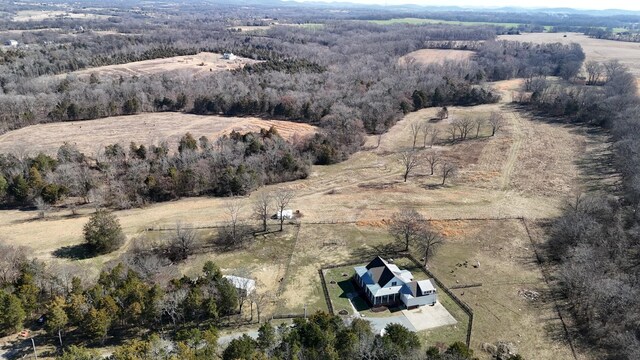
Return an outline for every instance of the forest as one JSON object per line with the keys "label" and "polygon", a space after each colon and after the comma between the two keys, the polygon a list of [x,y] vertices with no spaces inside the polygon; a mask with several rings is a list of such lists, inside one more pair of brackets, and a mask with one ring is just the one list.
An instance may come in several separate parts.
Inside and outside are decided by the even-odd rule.
{"label": "forest", "polygon": [[[268,170],[249,153],[214,166],[221,171],[202,165],[221,155],[201,147],[202,153],[189,159],[168,157],[161,144],[131,144],[128,157],[124,148],[129,144],[115,144],[94,154],[80,154],[69,162],[63,158],[43,160],[45,155],[6,154],[0,164],[0,201],[11,206],[29,206],[42,197],[45,203],[54,204],[67,195],[78,196],[89,202],[88,192],[95,187],[92,183],[108,183],[104,204],[120,209],[184,196],[245,194],[260,185],[305,177],[310,164],[330,164],[342,161],[359,149],[366,133],[383,133],[406,113],[427,107],[457,105],[467,106],[495,102],[500,98],[484,82],[527,76],[558,76],[568,79],[576,75],[585,56],[579,46],[545,45],[492,41],[496,31],[490,27],[429,26],[391,27],[351,22],[326,23],[320,30],[280,26],[268,30],[265,36],[246,35],[224,29],[215,20],[193,27],[186,22],[170,32],[162,30],[140,36],[129,37],[91,34],[75,37],[70,42],[7,50],[2,56],[0,130],[7,131],[39,123],[94,119],[109,116],[161,111],[176,111],[234,116],[255,115],[313,124],[322,128],[313,138],[304,140],[292,147],[280,141],[264,152],[283,151],[278,157],[290,156],[283,176],[276,177],[265,172],[279,173],[280,167]],[[202,51],[227,51],[264,61],[232,72],[214,72],[207,76],[194,76],[180,72],[122,78],[92,73],[90,77],[53,75],[74,70],[146,59],[196,53]],[[439,47],[452,41],[467,43],[478,51],[470,61],[421,66],[411,63],[399,63],[398,58],[426,46]],[[66,40],[48,32],[33,40],[35,45],[51,35],[47,43]],[[165,156],[161,161],[136,154],[135,146],[148,148],[149,157]],[[107,172],[113,181],[105,181],[95,174]],[[251,147],[256,138],[238,142]],[[38,157],[48,166],[33,166]],[[201,174],[194,179],[190,174]]]}

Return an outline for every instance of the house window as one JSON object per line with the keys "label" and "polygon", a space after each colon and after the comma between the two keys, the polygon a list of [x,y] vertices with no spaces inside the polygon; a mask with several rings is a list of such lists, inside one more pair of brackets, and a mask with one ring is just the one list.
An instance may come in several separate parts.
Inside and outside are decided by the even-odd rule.
{"label": "house window", "polygon": [[394,280],[392,283],[392,286],[396,286],[397,284],[396,280],[395,282]]}

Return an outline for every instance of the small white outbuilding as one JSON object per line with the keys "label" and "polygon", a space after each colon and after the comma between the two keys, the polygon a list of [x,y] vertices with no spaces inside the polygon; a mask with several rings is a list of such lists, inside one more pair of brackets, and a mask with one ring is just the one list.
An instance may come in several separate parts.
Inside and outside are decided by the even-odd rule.
{"label": "small white outbuilding", "polygon": [[223,277],[227,279],[234,288],[235,288],[240,292],[242,292],[245,296],[250,294],[254,292],[256,283],[255,280],[247,278],[231,275],[224,275]]}
{"label": "small white outbuilding", "polygon": [[237,56],[230,52],[229,53],[225,53],[223,54],[223,58],[226,60],[233,60],[237,58]]}
{"label": "small white outbuilding", "polygon": [[275,214],[275,218],[278,219],[283,219],[288,220],[293,219],[293,210],[290,209],[286,209],[282,211],[278,210],[279,211]]}

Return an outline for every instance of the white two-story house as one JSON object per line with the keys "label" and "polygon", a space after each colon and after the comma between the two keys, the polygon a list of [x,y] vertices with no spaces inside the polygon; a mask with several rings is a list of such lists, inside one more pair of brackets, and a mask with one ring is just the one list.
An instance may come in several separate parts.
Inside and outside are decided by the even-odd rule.
{"label": "white two-story house", "polygon": [[358,284],[370,303],[374,306],[378,306],[382,305],[389,306],[404,305],[409,309],[428,304],[432,305],[436,303],[437,299],[436,289],[431,280],[427,280],[415,281],[410,271],[406,270],[400,270],[395,264],[391,264],[380,257],[377,257],[365,266],[355,267],[354,281]]}

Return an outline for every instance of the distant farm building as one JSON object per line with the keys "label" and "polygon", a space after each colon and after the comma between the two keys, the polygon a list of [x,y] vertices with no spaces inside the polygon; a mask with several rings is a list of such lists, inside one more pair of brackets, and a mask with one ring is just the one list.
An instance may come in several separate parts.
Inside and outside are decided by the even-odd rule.
{"label": "distant farm building", "polygon": [[254,292],[256,284],[255,280],[247,278],[230,275],[224,275],[223,277],[227,279],[232,286],[239,292],[246,296]]}
{"label": "distant farm building", "polygon": [[355,267],[355,271],[354,280],[358,285],[369,301],[374,306],[389,306],[404,305],[409,309],[415,308],[425,305],[434,305],[437,300],[436,288],[430,280],[415,281],[410,271],[399,269],[397,265],[391,264],[380,257],[377,257],[367,265]]}
{"label": "distant farm building", "polygon": [[237,56],[232,53],[228,52],[230,53],[225,53],[223,54],[223,58],[226,60],[233,60],[237,58]]}
{"label": "distant farm building", "polygon": [[18,46],[18,41],[16,40],[8,40],[4,42],[5,46],[16,47]]}

